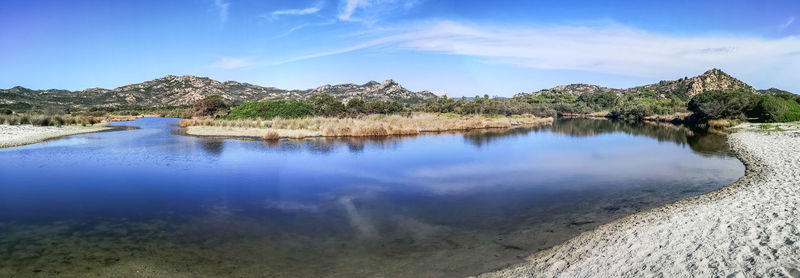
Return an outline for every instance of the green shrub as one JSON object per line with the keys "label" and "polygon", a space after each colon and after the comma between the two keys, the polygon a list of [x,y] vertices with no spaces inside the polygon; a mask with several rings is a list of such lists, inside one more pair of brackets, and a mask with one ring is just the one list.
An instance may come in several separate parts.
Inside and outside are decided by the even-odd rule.
{"label": "green shrub", "polygon": [[317,116],[330,117],[336,117],[343,116],[346,110],[344,105],[342,101],[328,94],[320,94],[318,95],[314,95],[308,98],[306,101],[310,106],[312,110],[313,115]]}
{"label": "green shrub", "polygon": [[367,113],[367,111],[365,106],[366,104],[364,100],[360,98],[353,98],[348,101],[346,105],[347,113],[352,116],[359,115]]}
{"label": "green shrub", "polygon": [[375,114],[390,114],[400,112],[403,110],[403,106],[397,102],[391,101],[374,101],[370,102],[366,102],[365,109],[368,113]]}
{"label": "green shrub", "polygon": [[706,91],[695,96],[688,103],[688,110],[694,113],[694,117],[701,120],[716,119],[746,119],[745,114],[749,111],[757,104],[758,96],[747,91],[741,90],[734,90],[718,91]]}
{"label": "green shrub", "polygon": [[646,117],[654,114],[653,109],[650,104],[642,102],[627,102],[614,108],[611,112],[611,117],[617,119],[629,121],[640,121]]}
{"label": "green shrub", "polygon": [[762,122],[787,122],[800,120],[800,105],[792,98],[769,95],[761,96],[757,104],[750,113],[751,116],[756,117]]}
{"label": "green shrub", "polygon": [[226,117],[228,119],[237,119],[256,118],[271,119],[276,117],[287,118],[297,118],[312,115],[311,107],[306,103],[296,100],[269,100],[267,101],[246,102],[230,111]]}

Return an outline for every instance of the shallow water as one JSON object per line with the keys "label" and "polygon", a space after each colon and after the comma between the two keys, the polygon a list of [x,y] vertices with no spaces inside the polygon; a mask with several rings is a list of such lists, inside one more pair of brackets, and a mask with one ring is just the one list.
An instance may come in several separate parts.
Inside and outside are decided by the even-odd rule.
{"label": "shallow water", "polygon": [[250,276],[430,277],[468,275],[499,268],[596,226],[635,212],[720,188],[744,175],[744,166],[727,152],[724,136],[699,134],[682,128],[644,124],[636,126],[611,121],[579,119],[559,120],[554,126],[406,137],[362,138],[270,142],[189,137],[180,135],[177,119],[147,118],[113,124],[136,126],[140,129],[77,135],[33,145],[0,150],[0,276],[48,276],[102,277],[130,274],[177,277]]}

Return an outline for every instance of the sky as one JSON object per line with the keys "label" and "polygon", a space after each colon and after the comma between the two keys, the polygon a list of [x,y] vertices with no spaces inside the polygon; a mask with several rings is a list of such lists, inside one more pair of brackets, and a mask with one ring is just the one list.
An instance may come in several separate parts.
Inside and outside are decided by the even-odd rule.
{"label": "sky", "polygon": [[0,3],[0,88],[19,86],[35,89],[60,89],[111,88],[154,79],[170,74],[205,76],[221,81],[231,80],[286,89],[307,89],[326,84],[362,83],[392,79],[413,91],[427,90],[451,96],[507,96],[573,83],[587,83],[616,88],[624,88],[697,75],[716,67],[760,89],[774,87],[800,93],[800,0],[736,1],[590,1],[353,0],[317,0],[273,1],[242,0],[106,1],[67,1],[5,0]]}

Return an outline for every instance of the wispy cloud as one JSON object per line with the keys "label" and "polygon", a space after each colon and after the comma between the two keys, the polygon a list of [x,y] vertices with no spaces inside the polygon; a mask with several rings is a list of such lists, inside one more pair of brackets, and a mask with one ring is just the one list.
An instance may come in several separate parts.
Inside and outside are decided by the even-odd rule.
{"label": "wispy cloud", "polygon": [[741,70],[738,72],[753,72],[777,69],[776,64],[783,68],[800,69],[800,58],[788,54],[800,48],[800,39],[793,37],[774,39],[706,36],[688,37],[660,34],[618,25],[589,27],[583,26],[515,27],[511,26],[481,27],[449,21],[437,21],[424,23],[409,27],[397,27],[377,38],[367,39],[351,46],[307,55],[290,60],[300,60],[344,53],[372,47],[381,46],[407,50],[476,57],[495,63],[503,63],[539,69],[574,70],[647,77],[684,75],[688,72],[701,72],[711,67]]}
{"label": "wispy cloud", "polygon": [[330,21],[326,21],[318,23],[304,23],[294,27],[285,32],[274,37],[272,38],[278,38],[286,36],[291,34],[297,31],[308,27],[312,27],[325,26],[333,24],[337,22],[336,20],[328,20]]}
{"label": "wispy cloud", "polygon": [[243,58],[233,58],[223,57],[218,61],[212,64],[211,66],[216,68],[229,69],[234,69],[246,67],[253,65],[253,63]]}
{"label": "wispy cloud", "polygon": [[[337,18],[343,21],[363,21],[370,22],[375,21],[376,18],[388,12],[394,12],[408,10],[416,6],[421,0],[409,0],[405,1],[389,0],[342,0]],[[355,15],[360,12],[362,16],[356,17]]]}
{"label": "wispy cloud", "polygon": [[315,14],[319,12],[322,8],[324,3],[319,1],[317,4],[311,7],[304,8],[300,9],[291,9],[277,10],[270,13],[266,17],[266,14],[264,17],[274,20],[281,16],[289,15],[292,16],[306,15]]}
{"label": "wispy cloud", "polygon": [[230,3],[226,1],[222,0],[215,0],[214,3],[216,9],[218,10],[220,23],[221,22],[223,23],[227,22]]}
{"label": "wispy cloud", "polygon": [[790,17],[787,21],[782,24],[778,26],[778,30],[781,31],[785,30],[786,29],[794,23],[796,19],[795,17]]}
{"label": "wispy cloud", "polygon": [[366,0],[344,0],[344,5],[339,14],[338,17],[341,20],[350,20],[353,14],[357,8],[363,7],[368,5],[370,1]]}

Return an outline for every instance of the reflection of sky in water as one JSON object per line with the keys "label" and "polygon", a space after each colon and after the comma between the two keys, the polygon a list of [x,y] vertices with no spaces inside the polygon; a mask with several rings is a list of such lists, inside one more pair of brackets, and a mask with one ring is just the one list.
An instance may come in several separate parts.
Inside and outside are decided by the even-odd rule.
{"label": "reflection of sky in water", "polygon": [[564,121],[553,127],[402,137],[268,142],[187,137],[170,134],[177,120],[146,118],[116,125],[138,125],[141,129],[79,135],[22,147],[0,150],[0,223],[103,219],[147,220],[152,219],[184,219],[207,216],[211,219],[237,219],[232,216],[249,216],[268,230],[319,237],[337,234],[368,240],[407,238],[448,237],[457,229],[518,229],[521,224],[534,225],[565,211],[590,218],[609,202],[618,202],[610,207],[635,206],[639,209],[710,191],[735,180],[743,174],[744,168],[739,161],[721,154],[715,140],[705,140],[700,154],[687,144],[698,141],[697,137],[688,137],[685,130],[652,127],[638,128],[604,122]]}
{"label": "reflection of sky in water", "polygon": [[170,119],[143,119],[136,122],[143,129],[80,135],[0,152],[4,216],[13,218],[13,209],[51,210],[57,214],[85,208],[126,211],[125,205],[136,206],[146,204],[139,210],[179,208],[185,209],[222,198],[244,199],[245,204],[255,201],[272,204],[271,208],[308,209],[327,198],[379,192],[402,192],[418,196],[440,195],[444,198],[474,194],[500,194],[505,191],[552,192],[602,188],[612,190],[645,184],[712,183],[737,177],[742,173],[742,166],[732,158],[706,157],[695,154],[685,146],[622,133],[609,133],[588,137],[576,137],[542,130],[524,133],[516,132],[507,137],[497,136],[480,144],[467,144],[462,134],[452,134],[369,140],[324,140],[267,142],[195,138],[171,135],[168,131],[175,122]]}

